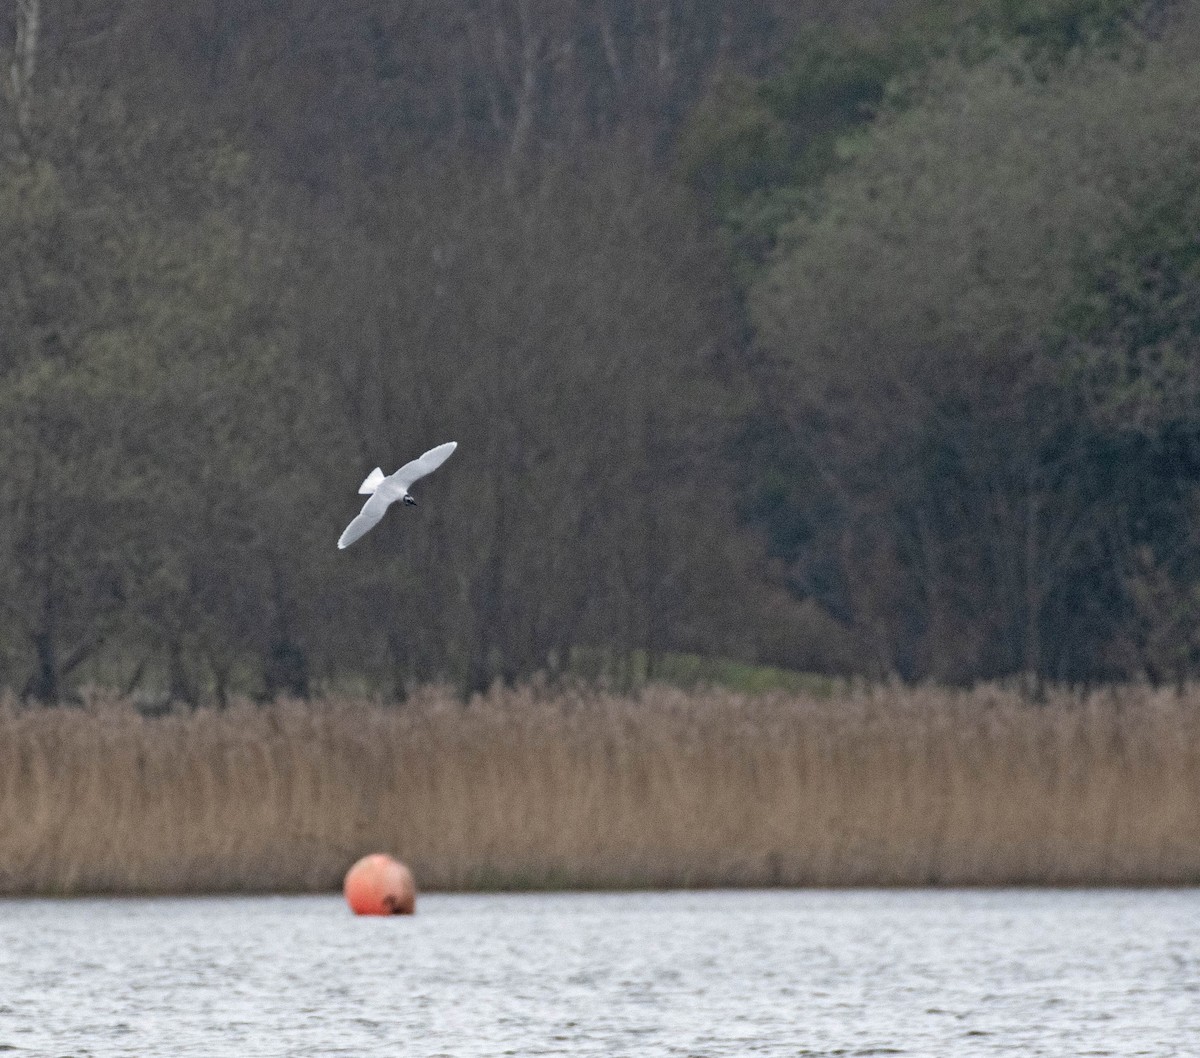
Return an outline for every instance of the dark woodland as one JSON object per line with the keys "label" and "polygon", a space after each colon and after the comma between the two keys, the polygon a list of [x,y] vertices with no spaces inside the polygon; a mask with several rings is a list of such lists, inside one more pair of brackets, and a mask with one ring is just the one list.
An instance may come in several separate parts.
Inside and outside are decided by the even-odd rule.
{"label": "dark woodland", "polygon": [[[1200,21],[1194,4],[1141,0],[343,0],[2,0],[0,65],[0,685],[29,701],[60,702],[88,686],[185,703],[357,691],[392,699],[435,681],[469,692],[536,679],[643,680],[684,655],[871,680],[1089,685],[1130,679],[1181,685],[1200,669]],[[361,504],[358,481],[452,438],[458,454],[358,545],[339,553],[334,541]]]}

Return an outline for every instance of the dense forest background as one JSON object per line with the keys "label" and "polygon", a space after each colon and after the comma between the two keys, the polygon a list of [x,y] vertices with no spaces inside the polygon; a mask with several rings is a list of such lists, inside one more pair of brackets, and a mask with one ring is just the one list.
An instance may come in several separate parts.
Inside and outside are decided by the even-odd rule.
{"label": "dense forest background", "polygon": [[[57,701],[85,681],[187,701],[356,687],[391,695],[433,679],[473,689],[540,675],[650,673],[668,657],[693,653],[808,671],[961,683],[1014,676],[1028,681],[1187,680],[1200,664],[1200,19],[1194,4],[1141,0],[351,0],[3,1],[0,47],[0,683],[29,699]],[[360,505],[358,481],[449,438],[461,442],[453,461],[352,550],[333,545]]]}

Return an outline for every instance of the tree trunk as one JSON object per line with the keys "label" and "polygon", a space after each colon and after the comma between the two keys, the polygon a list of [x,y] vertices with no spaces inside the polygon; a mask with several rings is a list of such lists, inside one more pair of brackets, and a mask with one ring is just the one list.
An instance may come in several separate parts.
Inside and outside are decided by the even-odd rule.
{"label": "tree trunk", "polygon": [[40,27],[40,0],[16,0],[16,28],[13,57],[10,69],[10,79],[17,125],[19,135],[23,138],[27,135],[31,119],[32,97],[32,84],[35,71],[37,47]]}
{"label": "tree trunk", "polygon": [[44,630],[33,636],[36,660],[36,667],[23,689],[22,697],[47,705],[57,703],[61,696],[56,640],[52,630]]}

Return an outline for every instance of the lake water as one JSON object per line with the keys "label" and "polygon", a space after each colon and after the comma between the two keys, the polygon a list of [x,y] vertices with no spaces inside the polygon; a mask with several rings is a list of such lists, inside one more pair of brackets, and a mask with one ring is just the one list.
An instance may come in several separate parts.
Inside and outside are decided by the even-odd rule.
{"label": "lake water", "polygon": [[413,918],[354,919],[339,897],[0,900],[0,1053],[45,1056],[452,1056],[543,1055],[730,1056],[1191,1055],[1200,1054],[1200,891],[741,891],[615,894],[423,895]]}

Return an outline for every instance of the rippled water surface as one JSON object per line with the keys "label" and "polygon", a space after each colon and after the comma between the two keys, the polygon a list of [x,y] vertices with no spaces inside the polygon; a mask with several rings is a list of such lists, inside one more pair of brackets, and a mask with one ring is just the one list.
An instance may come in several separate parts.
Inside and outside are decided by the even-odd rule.
{"label": "rippled water surface", "polygon": [[1200,894],[1195,891],[1014,891],[795,891],[422,897],[415,918],[354,919],[337,897],[31,900],[0,901],[0,1051],[20,1055],[236,1056],[279,1055],[678,1055],[682,1056],[921,1055],[1200,1055]]}

